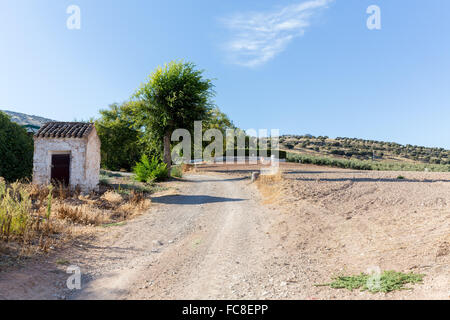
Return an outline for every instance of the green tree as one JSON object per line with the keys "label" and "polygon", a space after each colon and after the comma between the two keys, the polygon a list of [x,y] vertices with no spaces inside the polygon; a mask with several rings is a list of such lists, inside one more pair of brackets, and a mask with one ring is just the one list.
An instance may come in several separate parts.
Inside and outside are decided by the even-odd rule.
{"label": "green tree", "polygon": [[146,136],[151,139],[155,139],[163,144],[163,159],[169,169],[171,162],[171,135],[174,130],[180,128],[186,129],[192,132],[195,121],[208,119],[209,113],[213,106],[212,98],[214,94],[212,80],[203,78],[203,70],[196,70],[196,65],[190,62],[177,61],[173,61],[162,67],[158,67],[149,77],[147,82],[142,84],[133,97],[138,101],[135,105],[135,114],[146,132]]}
{"label": "green tree", "polygon": [[123,105],[115,104],[110,105],[108,109],[100,110],[101,117],[95,122],[96,127],[101,143],[101,166],[106,169],[115,170],[125,169],[130,170],[136,163],[140,159],[143,148],[141,144],[142,132],[136,127],[134,119],[132,106],[128,103],[121,104]]}
{"label": "green tree", "polygon": [[34,145],[32,137],[28,135],[27,131],[24,128],[10,120],[9,116],[2,112],[0,112],[0,177],[4,177],[6,181],[11,182],[19,179],[31,177],[33,164],[33,155]]}
{"label": "green tree", "polygon": [[203,130],[205,131],[208,129],[217,129],[221,131],[224,136],[225,136],[226,130],[229,129],[236,129],[236,128],[233,123],[225,113],[221,112],[221,110],[217,107],[215,107],[208,111],[208,115],[206,120],[204,123]]}
{"label": "green tree", "polygon": [[[221,111],[217,106],[208,111],[208,115],[207,119],[203,123],[203,134],[209,129],[217,129],[222,132],[223,138],[223,148],[224,154],[227,146],[226,135],[226,129],[237,129],[233,123],[226,114]],[[207,146],[211,142],[207,141],[203,141],[203,148]],[[235,136],[233,143],[235,144],[237,140]],[[191,151],[194,152],[194,150]]]}

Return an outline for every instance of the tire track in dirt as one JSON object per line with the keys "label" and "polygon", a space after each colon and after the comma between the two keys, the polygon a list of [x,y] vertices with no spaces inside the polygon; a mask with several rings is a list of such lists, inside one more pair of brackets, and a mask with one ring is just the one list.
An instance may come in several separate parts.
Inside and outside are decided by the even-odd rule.
{"label": "tire track in dirt", "polygon": [[[261,222],[267,220],[268,212],[255,198],[257,194],[256,189],[245,178],[231,178],[221,175],[191,175],[181,184],[182,194],[156,197],[151,200],[157,205],[148,213],[129,223],[109,239],[100,240],[100,246],[106,248],[97,262],[87,266],[87,273],[94,275],[82,291],[71,298],[80,299],[202,299],[241,298],[249,294],[248,290],[240,290],[253,274],[263,272],[265,260],[270,249],[270,242]],[[251,286],[254,292],[262,291],[256,286]],[[132,247],[133,251],[125,251]]]}

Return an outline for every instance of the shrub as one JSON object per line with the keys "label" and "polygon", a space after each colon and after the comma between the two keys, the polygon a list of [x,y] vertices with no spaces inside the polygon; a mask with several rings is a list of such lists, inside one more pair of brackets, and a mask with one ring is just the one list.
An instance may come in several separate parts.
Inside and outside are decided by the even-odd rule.
{"label": "shrub", "polygon": [[132,109],[129,103],[125,103],[120,105],[116,104],[111,104],[107,110],[100,110],[101,117],[97,120],[95,124],[98,135],[101,142],[101,166],[107,169],[117,171],[124,169],[128,172],[136,161],[138,161],[143,148],[140,141],[142,134],[139,129],[135,128],[132,114]]}
{"label": "shrub", "polygon": [[136,175],[136,180],[143,182],[161,181],[168,178],[168,173],[167,165],[161,162],[155,157],[152,158],[150,162],[149,158],[145,155],[143,155],[140,162],[137,163],[133,170]]}
{"label": "shrub", "polygon": [[7,241],[10,237],[23,237],[28,231],[31,225],[30,222],[31,217],[30,213],[32,205],[30,194],[16,182],[9,187],[0,179],[0,237]]}
{"label": "shrub", "polygon": [[171,169],[171,176],[179,178],[182,178],[183,174],[183,171],[181,166],[173,166]]}
{"label": "shrub", "polygon": [[[276,151],[278,151],[278,158],[280,159],[284,159],[288,156],[287,155],[286,151],[281,150],[263,149],[250,149],[246,148],[245,150],[235,148],[234,151],[234,155],[236,156],[241,153],[245,153],[246,158],[247,157],[251,155],[256,155],[261,156],[262,154],[266,154],[268,158],[269,157]],[[224,154],[226,154],[226,150],[225,149]]]}
{"label": "shrub", "polygon": [[133,169],[134,172],[136,176],[136,180],[140,181],[141,182],[146,182],[150,174],[151,169],[150,168],[150,163],[148,157],[145,155],[143,155],[140,162],[136,163],[136,165]]}
{"label": "shrub", "polygon": [[290,148],[290,150],[294,148],[294,145],[291,143],[286,143],[285,145],[289,150]]}
{"label": "shrub", "polygon": [[155,181],[160,181],[164,180],[168,178],[169,172],[165,163],[159,163],[157,167],[153,170],[149,180],[148,181],[148,182]]}
{"label": "shrub", "polygon": [[393,171],[423,171],[425,170],[437,172],[450,172],[450,165],[427,165],[411,163],[386,162],[382,162],[366,160],[353,160],[332,158],[288,153],[287,160],[289,162],[295,162],[307,164],[312,164],[322,166],[328,166],[348,169],[363,170]]}
{"label": "shrub", "polygon": [[424,275],[423,274],[407,273],[398,272],[390,270],[391,271],[385,271],[380,274],[378,286],[373,275],[362,273],[360,275],[352,276],[336,276],[331,283],[315,285],[318,286],[328,286],[335,289],[347,289],[351,291],[356,289],[360,289],[360,291],[368,291],[372,293],[382,292],[385,293],[398,290],[406,290],[405,284],[413,284],[422,283]]}
{"label": "shrub", "polygon": [[10,120],[9,116],[2,112],[0,112],[0,176],[4,177],[7,182],[12,182],[24,178],[30,177],[32,172],[33,161],[33,140],[27,133],[25,129]]}
{"label": "shrub", "polygon": [[53,203],[52,189],[45,187],[38,188],[32,185],[16,182],[12,184],[8,185],[0,177],[0,241],[8,242],[13,241],[21,244],[23,249],[28,245],[37,244],[44,252],[48,250],[50,244],[53,240],[52,235],[60,232],[60,225],[56,223],[51,215],[53,208],[52,201]]}

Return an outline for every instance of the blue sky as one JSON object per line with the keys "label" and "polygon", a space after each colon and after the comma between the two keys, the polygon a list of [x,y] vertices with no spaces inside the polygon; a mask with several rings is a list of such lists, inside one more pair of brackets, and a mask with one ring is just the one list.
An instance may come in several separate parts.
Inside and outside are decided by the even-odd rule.
{"label": "blue sky", "polygon": [[[129,98],[156,66],[174,59],[187,59],[206,71],[206,76],[216,79],[216,103],[241,128],[269,129],[278,128],[284,133],[355,137],[450,148],[450,18],[450,0],[365,0],[233,1],[211,0],[182,1],[56,0],[1,0],[0,5],[0,108],[62,120],[85,119],[98,115],[98,110],[114,102],[121,102]],[[67,7],[73,4],[81,8],[81,30],[70,30],[66,28]],[[381,30],[370,30],[366,27],[367,7],[374,4],[381,8]]]}

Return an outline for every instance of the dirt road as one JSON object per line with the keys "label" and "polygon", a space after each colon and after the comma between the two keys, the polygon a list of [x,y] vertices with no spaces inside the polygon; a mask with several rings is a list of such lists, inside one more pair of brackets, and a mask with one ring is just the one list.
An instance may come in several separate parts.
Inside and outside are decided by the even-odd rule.
{"label": "dirt road", "polygon": [[101,247],[89,249],[91,257],[79,267],[85,272],[83,289],[70,297],[77,299],[158,299],[162,298],[179,299],[253,298],[259,297],[266,292],[262,284],[255,286],[254,275],[264,275],[264,263],[273,252],[270,240],[264,229],[264,221],[267,221],[268,211],[257,200],[256,188],[247,179],[220,175],[189,175],[178,187],[183,190],[181,195],[165,195],[152,198],[153,208],[150,213],[142,216],[124,226],[117,227],[100,239]]}
{"label": "dirt road", "polygon": [[[339,299],[450,299],[450,201],[450,175],[446,173],[402,173],[405,179],[398,179],[396,172],[364,172],[290,164],[283,167],[286,176],[274,185],[251,184],[248,178],[250,172],[256,168],[245,166],[209,166],[187,175],[182,181],[168,183],[179,191],[152,196],[152,209],[125,224],[103,229],[93,238],[75,242],[70,248],[51,258],[7,274],[0,274],[0,298],[41,299]],[[409,290],[394,292],[388,294],[341,290],[314,286],[327,282],[336,274],[358,274],[373,266],[378,266],[383,270],[412,271],[426,274],[424,283]],[[65,269],[68,264],[80,267],[82,274],[82,289],[69,291],[66,287],[67,276]],[[58,260],[67,261],[64,266],[58,264]]]}

